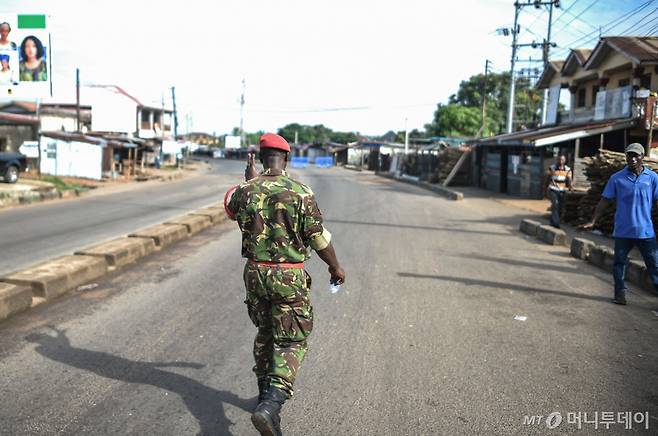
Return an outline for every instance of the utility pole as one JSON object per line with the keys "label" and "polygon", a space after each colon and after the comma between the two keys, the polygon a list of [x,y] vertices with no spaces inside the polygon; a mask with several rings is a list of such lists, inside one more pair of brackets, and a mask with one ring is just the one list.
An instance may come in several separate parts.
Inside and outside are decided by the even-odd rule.
{"label": "utility pole", "polygon": [[408,153],[409,143],[408,124],[408,118],[405,117],[405,157]]}
{"label": "utility pole", "polygon": [[[547,34],[547,38],[544,42],[543,47],[543,61],[544,71],[548,67],[549,59],[549,53],[551,41],[552,15],[554,2],[551,2],[549,6],[549,13]],[[542,125],[546,124],[548,103],[549,90],[545,88],[543,94],[542,115],[542,119],[541,123]]]}
{"label": "utility pole", "polygon": [[245,97],[245,93],[246,85],[245,80],[243,77],[242,84],[242,90],[240,102],[240,126],[239,131],[242,145],[247,145],[243,143],[245,143],[244,124],[244,111]]}
{"label": "utility pole", "polygon": [[485,129],[486,125],[486,106],[487,84],[487,79],[489,71],[491,61],[486,58],[485,65],[485,71],[483,83],[481,93],[482,91],[482,108],[481,112],[482,122],[481,126],[476,135],[476,139],[479,139],[482,135]]}
{"label": "utility pole", "polygon": [[[173,106],[174,128],[174,136],[175,140],[177,140],[178,132],[178,124],[177,111],[176,104],[175,87],[173,86],[171,87],[172,99]],[[164,114],[163,112],[163,116],[164,118]]]}
{"label": "utility pole", "polygon": [[511,133],[513,129],[514,102],[515,100],[515,67],[517,44],[517,37],[519,30],[518,23],[518,19],[521,8],[521,6],[518,1],[514,3],[515,9],[515,14],[514,23],[512,31],[513,40],[512,43],[512,50],[510,74],[510,90],[508,102],[507,132],[507,133]]}
{"label": "utility pole", "polygon": [[[553,6],[560,7],[560,0],[540,1],[542,0],[525,0],[523,3],[518,0],[514,2],[515,12],[514,26],[511,32],[513,37],[512,48],[512,53],[510,75],[510,87],[509,102],[507,124],[507,133],[513,132],[513,124],[515,100],[515,88],[516,84],[515,67],[517,49],[521,47],[530,46],[537,49],[541,44],[543,51],[544,65],[545,67],[548,61],[549,46],[555,46],[555,43],[550,41],[550,35],[552,23],[552,12]],[[537,43],[533,41],[531,44],[518,44],[517,41],[520,30],[518,23],[519,15],[522,7],[533,6],[538,10],[544,6],[549,6],[549,13],[548,36],[542,43]],[[506,29],[500,29],[505,36],[510,32]],[[542,113],[542,118],[545,116]]]}
{"label": "utility pole", "polygon": [[81,132],[80,109],[80,72],[79,68],[76,68],[76,123],[77,121],[76,128],[76,132]]}

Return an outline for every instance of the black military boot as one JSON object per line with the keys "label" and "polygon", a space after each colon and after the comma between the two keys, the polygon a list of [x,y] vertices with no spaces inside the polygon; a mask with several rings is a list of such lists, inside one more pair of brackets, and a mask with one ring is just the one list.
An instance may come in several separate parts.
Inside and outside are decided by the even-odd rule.
{"label": "black military boot", "polygon": [[265,393],[266,393],[269,387],[269,379],[266,377],[261,377],[263,378],[258,378],[258,391],[259,389],[258,402],[259,404],[263,401]]}
{"label": "black military boot", "polygon": [[261,436],[282,436],[280,425],[280,412],[283,404],[289,397],[285,391],[276,387],[270,386],[266,392],[262,400],[258,405],[251,418],[254,427],[260,432]]}

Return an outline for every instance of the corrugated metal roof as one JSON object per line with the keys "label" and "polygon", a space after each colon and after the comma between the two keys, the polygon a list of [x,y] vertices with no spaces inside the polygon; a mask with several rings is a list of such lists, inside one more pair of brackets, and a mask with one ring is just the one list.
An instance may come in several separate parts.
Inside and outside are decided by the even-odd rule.
{"label": "corrugated metal roof", "polygon": [[631,119],[623,119],[619,120],[612,120],[579,124],[561,125],[508,133],[481,139],[475,143],[479,145],[492,146],[500,145],[507,146],[543,146],[587,136],[634,126],[638,121]]}
{"label": "corrugated metal roof", "polygon": [[554,60],[549,62],[547,66],[542,73],[536,85],[535,84],[536,88],[541,89],[548,87],[548,85],[553,78],[554,75],[562,69],[565,62],[564,60]]}
{"label": "corrugated metal roof", "polygon": [[75,132],[53,131],[45,131],[40,134],[45,137],[67,141],[83,142],[98,145],[102,147],[110,146],[124,148],[136,148],[138,144],[125,140],[124,138],[87,135]]}
{"label": "corrugated metal roof", "polygon": [[561,73],[565,76],[573,75],[579,67],[583,67],[587,61],[593,50],[581,48],[576,49],[572,49],[566,59],[561,69]]}
{"label": "corrugated metal roof", "polygon": [[628,58],[632,61],[638,64],[658,64],[658,36],[611,36],[602,38],[594,49],[585,66],[586,69],[595,68],[607,54],[611,50],[615,50]]}
{"label": "corrugated metal roof", "polygon": [[6,124],[29,125],[38,124],[39,122],[38,117],[30,115],[17,114],[5,112],[0,112],[0,121],[4,121]]}
{"label": "corrugated metal roof", "polygon": [[581,66],[585,64],[590,56],[593,50],[591,49],[579,48],[575,48],[577,49],[572,49],[572,52],[577,59]]}

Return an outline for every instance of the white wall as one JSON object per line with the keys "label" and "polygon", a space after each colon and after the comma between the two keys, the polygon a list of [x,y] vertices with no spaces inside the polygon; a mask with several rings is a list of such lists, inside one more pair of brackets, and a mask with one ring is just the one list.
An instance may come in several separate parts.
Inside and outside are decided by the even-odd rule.
{"label": "white wall", "polygon": [[102,176],[102,147],[98,145],[75,141],[71,142],[44,137],[42,137],[41,144],[42,149],[41,170],[42,173],[60,176],[79,177],[100,180]]}
{"label": "white wall", "polygon": [[71,132],[77,131],[76,124],[77,121],[76,118],[66,117],[62,117],[50,115],[41,115],[41,131],[60,131],[64,126],[64,131]]}

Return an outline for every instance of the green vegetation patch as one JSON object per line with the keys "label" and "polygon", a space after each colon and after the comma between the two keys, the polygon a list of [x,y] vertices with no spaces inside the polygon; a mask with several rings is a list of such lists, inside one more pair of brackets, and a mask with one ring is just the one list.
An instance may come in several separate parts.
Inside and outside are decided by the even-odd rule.
{"label": "green vegetation patch", "polygon": [[57,190],[61,192],[74,190],[79,192],[88,190],[88,187],[78,184],[73,183],[69,183],[56,176],[43,176],[42,180],[49,183],[53,184]]}

